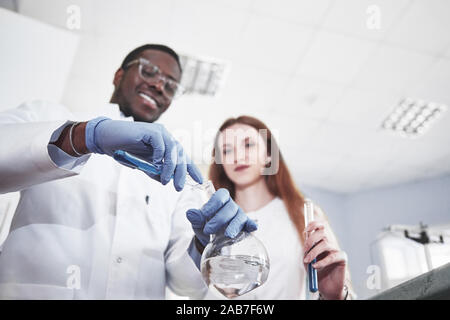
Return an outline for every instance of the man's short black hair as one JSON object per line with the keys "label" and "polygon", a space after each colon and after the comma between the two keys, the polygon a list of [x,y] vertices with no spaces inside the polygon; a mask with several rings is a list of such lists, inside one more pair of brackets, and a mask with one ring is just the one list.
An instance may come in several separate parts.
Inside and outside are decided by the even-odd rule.
{"label": "man's short black hair", "polygon": [[137,48],[136,48],[129,53],[125,58],[122,63],[121,67],[122,69],[126,69],[126,65],[130,62],[138,58],[140,53],[148,49],[157,50],[164,52],[170,55],[175,59],[177,63],[181,73],[182,73],[182,70],[180,60],[178,55],[174,50],[167,46],[159,44],[146,44]]}

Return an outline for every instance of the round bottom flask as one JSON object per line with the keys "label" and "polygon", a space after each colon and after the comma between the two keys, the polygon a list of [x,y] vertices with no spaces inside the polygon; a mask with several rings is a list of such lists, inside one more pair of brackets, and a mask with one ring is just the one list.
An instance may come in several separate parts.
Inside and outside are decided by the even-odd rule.
{"label": "round bottom flask", "polygon": [[[262,242],[249,232],[241,231],[236,237],[232,238],[226,237],[223,229],[216,234],[211,236],[211,240],[204,249],[201,259],[201,271],[204,279],[211,290],[216,290],[226,297],[231,298],[237,297],[249,292],[265,283],[269,274],[270,264],[267,252]],[[204,191],[205,202],[210,198],[215,190],[210,180],[198,187]]]}

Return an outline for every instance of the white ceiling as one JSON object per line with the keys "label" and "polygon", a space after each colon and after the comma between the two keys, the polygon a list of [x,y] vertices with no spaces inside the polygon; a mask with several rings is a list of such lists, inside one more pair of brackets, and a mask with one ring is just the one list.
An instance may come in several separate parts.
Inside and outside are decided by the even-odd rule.
{"label": "white ceiling", "polygon": [[[112,91],[112,75],[128,51],[144,43],[166,43],[182,53],[207,56],[231,61],[232,68],[221,96],[216,98],[184,97],[174,103],[161,120],[175,133],[191,132],[191,139],[184,138],[186,147],[196,161],[208,161],[212,136],[226,117],[247,114],[257,116],[278,133],[281,150],[297,182],[312,185],[337,192],[345,193],[412,181],[450,173],[450,116],[448,111],[427,134],[417,139],[407,140],[379,130],[381,122],[402,97],[414,97],[450,105],[450,18],[450,0],[196,0],[126,0],[20,0],[19,12],[64,28],[68,17],[66,8],[75,3],[81,10],[80,44],[63,101],[73,109],[89,109],[107,101]],[[380,8],[381,28],[375,30],[367,28],[368,8],[373,4]]]}

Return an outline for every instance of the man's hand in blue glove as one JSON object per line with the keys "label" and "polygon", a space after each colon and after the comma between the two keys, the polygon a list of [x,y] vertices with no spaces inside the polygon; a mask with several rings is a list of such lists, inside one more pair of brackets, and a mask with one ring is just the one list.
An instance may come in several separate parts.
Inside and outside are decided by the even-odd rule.
{"label": "man's hand in blue glove", "polygon": [[152,178],[166,185],[173,175],[175,189],[179,191],[183,189],[185,182],[187,172],[197,183],[202,183],[203,179],[199,170],[189,159],[181,146],[162,125],[153,123],[112,120],[104,117],[100,117],[87,122],[85,133],[86,146],[91,152],[113,156],[115,150],[123,150],[144,160],[151,163],[161,165],[162,171],[161,176],[147,174]]}
{"label": "man's hand in blue glove", "polygon": [[188,219],[191,223],[194,231],[197,238],[204,247],[209,241],[210,235],[216,233],[223,228],[225,228],[225,236],[233,238],[241,231],[243,230],[251,232],[257,229],[257,225],[253,220],[249,219],[239,206],[232,200],[228,191],[222,188],[216,191],[206,204],[200,209],[189,209],[186,214]]}

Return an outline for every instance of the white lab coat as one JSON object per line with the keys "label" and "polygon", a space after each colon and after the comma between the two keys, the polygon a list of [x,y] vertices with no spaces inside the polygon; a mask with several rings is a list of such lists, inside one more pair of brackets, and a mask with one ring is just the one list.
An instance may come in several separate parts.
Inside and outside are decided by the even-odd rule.
{"label": "white lab coat", "polygon": [[75,116],[61,105],[38,101],[34,101],[0,114],[0,193],[20,191],[21,197],[0,256],[0,298],[25,299],[164,299],[166,284],[178,295],[202,298],[207,291],[199,271],[186,249],[192,248],[193,231],[185,215],[186,209],[198,207],[202,201],[194,192],[187,189],[180,193],[175,191],[172,182],[165,187],[151,179],[142,172],[122,166],[108,156],[94,154],[82,157],[62,168],[56,166],[50,157],[47,147],[53,132],[68,120],[87,120],[100,115],[119,118],[118,105],[108,105],[102,111],[87,118]]}

